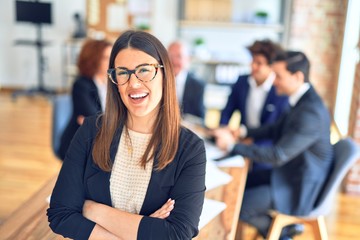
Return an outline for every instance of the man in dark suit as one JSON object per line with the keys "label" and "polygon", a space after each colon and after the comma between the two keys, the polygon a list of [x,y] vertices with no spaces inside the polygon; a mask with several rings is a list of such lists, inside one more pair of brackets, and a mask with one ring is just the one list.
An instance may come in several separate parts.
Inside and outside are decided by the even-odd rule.
{"label": "man in dark suit", "polygon": [[[269,40],[264,40],[260,41],[255,41],[248,49],[252,55],[251,70],[251,75],[241,75],[233,86],[226,105],[221,113],[220,126],[224,127],[228,124],[230,119],[235,111],[241,112],[241,120],[239,125],[243,125],[246,127],[256,128],[266,124],[275,122],[289,107],[287,96],[278,95],[273,84],[275,78],[275,74],[271,68],[275,55],[280,46]],[[248,174],[247,179],[246,188],[250,188],[258,185],[259,181],[261,181],[262,171],[271,168],[271,165],[267,163],[254,163]],[[272,144],[272,141],[268,139],[255,140],[255,144],[262,146],[268,146]]]}
{"label": "man in dark suit", "polygon": [[[244,221],[256,227],[265,238],[271,221],[268,210],[273,209],[286,214],[299,215],[305,215],[309,213],[314,205],[325,181],[332,162],[332,147],[330,141],[330,119],[329,114],[320,97],[309,82],[309,71],[310,65],[306,56],[300,52],[285,52],[278,55],[272,67],[276,75],[274,84],[278,93],[289,96],[290,111],[274,123],[257,128],[242,128],[233,133],[221,129],[214,133],[217,138],[218,147],[229,150],[233,154],[239,154],[255,162],[263,162],[272,164],[274,168],[267,173],[262,185],[245,191],[240,217]],[[254,139],[270,138],[274,141],[274,145],[269,147],[259,146],[253,144],[247,145],[235,142],[236,137],[250,137]],[[287,239],[286,234],[283,230],[283,238]]]}
{"label": "man in dark suit", "polygon": [[190,114],[200,118],[200,119],[204,120],[205,114],[204,100],[205,82],[197,78],[193,73],[189,72],[190,55],[186,44],[180,41],[175,41],[170,44],[168,48],[169,57],[172,63],[173,68],[176,78],[176,87],[177,95],[181,108],[182,115],[186,114]]}

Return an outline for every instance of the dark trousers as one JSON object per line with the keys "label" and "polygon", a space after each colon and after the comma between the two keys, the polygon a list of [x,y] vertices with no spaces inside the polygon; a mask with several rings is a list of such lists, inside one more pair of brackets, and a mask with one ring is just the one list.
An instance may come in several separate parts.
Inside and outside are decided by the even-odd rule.
{"label": "dark trousers", "polygon": [[270,185],[270,180],[271,170],[262,170],[260,171],[255,171],[249,172],[248,177],[246,188],[244,195],[242,206],[240,214],[240,219],[245,222],[253,226],[254,226],[265,238],[271,223],[271,218],[268,214],[269,210],[274,208],[273,201],[271,196]]}

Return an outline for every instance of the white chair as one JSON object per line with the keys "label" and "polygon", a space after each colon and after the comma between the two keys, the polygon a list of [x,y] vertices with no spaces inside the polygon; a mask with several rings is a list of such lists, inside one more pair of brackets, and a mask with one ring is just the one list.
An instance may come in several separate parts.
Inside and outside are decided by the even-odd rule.
{"label": "white chair", "polygon": [[53,105],[52,120],[52,148],[55,155],[60,159],[59,154],[59,150],[61,138],[63,132],[69,121],[72,114],[72,99],[70,95],[68,94],[64,94],[60,95],[57,95],[53,96],[52,101]]}
{"label": "white chair", "polygon": [[318,199],[318,203],[310,213],[308,216],[294,216],[282,214],[277,212],[273,212],[273,220],[266,239],[271,240],[278,240],[282,230],[287,225],[300,223],[305,224],[309,224],[313,227],[314,240],[327,240],[328,238],[324,216],[328,214],[332,208],[337,191],[344,177],[349,170],[360,157],[360,147],[350,138],[343,138],[334,145],[334,165],[333,169],[329,174],[328,179]]}

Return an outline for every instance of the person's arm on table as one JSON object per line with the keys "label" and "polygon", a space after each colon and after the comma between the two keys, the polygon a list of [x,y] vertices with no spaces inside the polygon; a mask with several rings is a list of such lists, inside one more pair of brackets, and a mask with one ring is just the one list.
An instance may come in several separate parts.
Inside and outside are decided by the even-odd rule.
{"label": "person's arm on table", "polygon": [[[247,157],[253,161],[259,162],[270,163],[276,166],[279,166],[287,162],[296,156],[301,153],[317,140],[320,136],[317,130],[320,128],[321,120],[320,122],[321,117],[314,114],[304,114],[299,116],[295,119],[293,119],[293,123],[290,123],[293,127],[279,136],[281,127],[280,127],[283,121],[279,120],[274,124],[268,125],[255,129],[248,129],[248,135],[256,139],[260,137],[271,137],[277,140],[273,146],[258,146],[254,144],[248,145],[240,143],[234,144],[231,153],[234,154],[238,154]],[[224,143],[221,143],[223,147],[234,143],[229,140],[223,138]],[[308,124],[310,122],[313,124]]]}

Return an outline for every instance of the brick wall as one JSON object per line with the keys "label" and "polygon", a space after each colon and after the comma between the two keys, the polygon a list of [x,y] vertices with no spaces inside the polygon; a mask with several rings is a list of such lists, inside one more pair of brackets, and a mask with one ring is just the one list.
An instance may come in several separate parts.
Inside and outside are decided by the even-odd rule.
{"label": "brick wall", "polygon": [[[347,0],[293,0],[292,17],[290,26],[289,43],[289,49],[300,50],[306,53],[311,63],[310,80],[325,102],[331,112],[333,113],[336,99],[336,92],[340,65],[342,45],[346,18]],[[360,145],[360,64],[359,62],[355,76],[354,87],[350,114],[349,135],[354,138]],[[344,182],[344,192],[360,194],[360,159],[355,166],[351,169]]]}
{"label": "brick wall", "polygon": [[289,48],[295,50],[301,50],[308,56],[311,63],[310,80],[318,92],[322,97],[332,113],[335,105],[337,81],[339,70],[343,37],[345,23],[345,19],[347,0],[293,0],[292,17],[290,26],[289,43]]}

